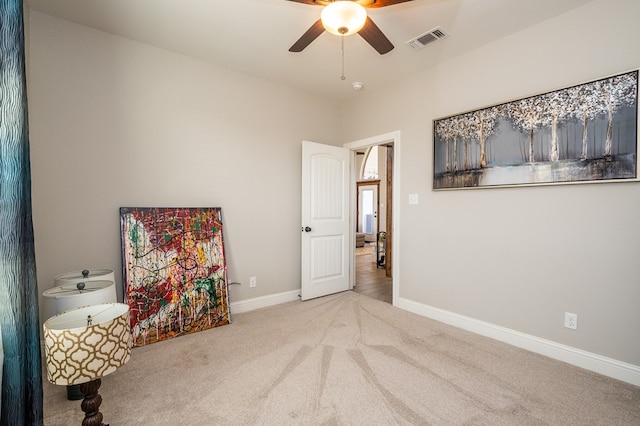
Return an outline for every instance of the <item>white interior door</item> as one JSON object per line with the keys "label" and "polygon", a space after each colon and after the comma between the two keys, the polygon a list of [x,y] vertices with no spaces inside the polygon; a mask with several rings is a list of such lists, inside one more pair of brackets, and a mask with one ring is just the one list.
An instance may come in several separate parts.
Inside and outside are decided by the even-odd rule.
{"label": "white interior door", "polygon": [[378,185],[359,185],[358,188],[358,232],[365,233],[365,240],[369,242],[375,241],[378,230]]}
{"label": "white interior door", "polygon": [[338,292],[349,290],[349,260],[350,252],[349,215],[350,211],[349,196],[349,167],[350,151],[344,148],[305,141],[302,144],[302,208],[301,299],[306,300]]}

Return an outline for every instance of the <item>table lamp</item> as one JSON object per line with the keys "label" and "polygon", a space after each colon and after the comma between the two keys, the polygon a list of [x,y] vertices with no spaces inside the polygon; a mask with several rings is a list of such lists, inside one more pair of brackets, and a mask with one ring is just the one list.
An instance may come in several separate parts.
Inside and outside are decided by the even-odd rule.
{"label": "table lamp", "polygon": [[115,276],[113,270],[109,269],[84,269],[64,273],[56,276],[54,279],[54,286],[61,286],[70,284],[74,284],[83,280],[83,282],[96,280],[107,281],[115,281]]}
{"label": "table lamp", "polygon": [[43,315],[47,319],[57,314],[65,312],[78,307],[107,303],[113,303],[117,302],[115,283],[112,281],[99,281],[94,281],[80,282],[73,284],[68,284],[51,288],[43,292]]}
{"label": "table lamp", "polygon": [[[74,271],[56,276],[54,287],[42,292],[43,300],[42,311],[44,320],[56,315],[78,307],[106,303],[118,302],[112,270],[104,269],[87,269],[80,271]],[[67,399],[72,400],[78,400],[83,398],[79,385],[67,386]]]}
{"label": "table lamp", "polygon": [[45,320],[55,315],[78,307],[96,304],[118,302],[116,292],[115,281],[112,270],[102,269],[85,270],[79,271],[74,271],[59,275],[55,277],[54,286],[42,293],[44,302],[43,313]]}
{"label": "table lamp", "polygon": [[101,379],[129,361],[131,349],[131,332],[128,305],[120,303],[107,303],[74,309],[51,317],[43,323],[46,362],[47,366],[47,378],[53,384],[69,386],[79,384],[84,397],[80,407],[85,414],[82,426],[106,426],[102,424],[103,414],[98,410],[103,398],[97,393],[101,383]]}

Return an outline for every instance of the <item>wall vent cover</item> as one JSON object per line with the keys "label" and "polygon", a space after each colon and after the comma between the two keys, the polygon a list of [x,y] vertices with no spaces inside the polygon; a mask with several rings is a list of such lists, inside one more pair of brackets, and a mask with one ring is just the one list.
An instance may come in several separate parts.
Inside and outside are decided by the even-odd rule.
{"label": "wall vent cover", "polygon": [[448,36],[448,35],[441,27],[437,27],[416,37],[404,43],[415,49],[423,48],[427,45],[444,38]]}

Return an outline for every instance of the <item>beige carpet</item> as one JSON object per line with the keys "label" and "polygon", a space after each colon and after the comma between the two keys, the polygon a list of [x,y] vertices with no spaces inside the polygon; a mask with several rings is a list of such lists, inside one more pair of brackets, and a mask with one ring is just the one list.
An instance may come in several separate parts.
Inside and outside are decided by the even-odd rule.
{"label": "beige carpet", "polygon": [[[395,308],[385,303],[349,292],[304,302],[294,302],[233,316],[233,324],[134,349],[130,363],[103,379],[102,389],[104,422],[112,426],[141,425],[640,425],[640,388],[636,387],[448,326]],[[73,425],[81,423],[80,401],[67,401],[65,388],[45,383],[45,425]]]}

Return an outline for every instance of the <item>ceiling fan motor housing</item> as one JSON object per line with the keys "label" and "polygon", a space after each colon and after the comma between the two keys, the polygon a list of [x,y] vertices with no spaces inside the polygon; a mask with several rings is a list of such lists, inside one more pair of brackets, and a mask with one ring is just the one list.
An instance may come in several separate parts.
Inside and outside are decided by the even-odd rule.
{"label": "ceiling fan motor housing", "polygon": [[367,18],[367,14],[365,8],[356,2],[345,0],[340,0],[332,3],[324,7],[321,13],[321,21],[326,31],[336,35],[346,36],[356,33],[361,30],[365,23]]}

